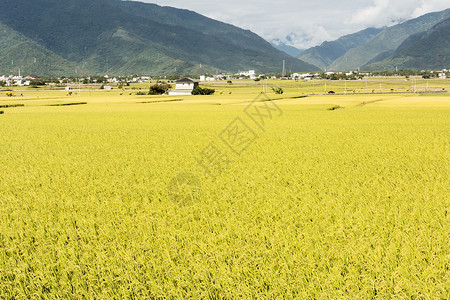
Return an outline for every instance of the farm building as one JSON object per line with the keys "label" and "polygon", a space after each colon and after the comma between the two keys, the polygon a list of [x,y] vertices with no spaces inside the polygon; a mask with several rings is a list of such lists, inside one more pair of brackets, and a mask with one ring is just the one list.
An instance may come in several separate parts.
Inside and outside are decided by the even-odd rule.
{"label": "farm building", "polygon": [[169,95],[191,95],[193,90],[197,87],[198,87],[199,83],[198,81],[190,78],[184,78],[177,81],[176,82],[176,88],[173,90],[169,90]]}

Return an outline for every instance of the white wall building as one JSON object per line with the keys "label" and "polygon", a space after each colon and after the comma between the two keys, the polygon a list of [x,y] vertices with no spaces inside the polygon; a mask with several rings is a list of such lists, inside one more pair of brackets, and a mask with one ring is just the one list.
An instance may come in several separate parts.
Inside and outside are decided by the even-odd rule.
{"label": "white wall building", "polygon": [[246,76],[250,78],[251,79],[256,79],[256,74],[255,70],[248,70],[250,71],[246,71],[238,73],[237,75],[242,76]]}
{"label": "white wall building", "polygon": [[176,88],[173,90],[171,90],[167,93],[170,95],[192,95],[192,91],[197,87],[198,87],[199,83],[198,81],[190,78],[182,78],[184,79],[177,80],[176,83]]}

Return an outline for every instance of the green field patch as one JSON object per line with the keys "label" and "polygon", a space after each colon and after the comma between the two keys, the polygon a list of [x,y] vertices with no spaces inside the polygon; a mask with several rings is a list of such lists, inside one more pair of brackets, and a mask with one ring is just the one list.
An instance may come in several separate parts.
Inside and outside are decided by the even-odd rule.
{"label": "green field patch", "polygon": [[285,99],[297,99],[306,98],[309,96],[307,95],[302,95],[298,96],[295,96],[287,98]]}
{"label": "green field patch", "polygon": [[335,105],[333,106],[328,108],[327,110],[332,111],[344,109],[344,107],[342,107],[339,105]]}
{"label": "green field patch", "polygon": [[384,101],[387,99],[376,99],[378,100],[366,101],[362,102],[355,106],[357,107],[361,107],[366,106],[366,105],[375,103]]}
{"label": "green field patch", "polygon": [[177,102],[183,101],[183,99],[167,99],[165,100],[153,100],[138,102],[140,104],[147,104],[160,103]]}
{"label": "green field patch", "polygon": [[4,105],[0,105],[0,108],[10,108],[19,107],[23,107],[26,105],[22,104],[8,104]]}
{"label": "green field patch", "polygon": [[425,96],[430,97],[428,96],[435,97],[450,97],[449,92],[439,92],[437,93],[420,93],[419,96]]}
{"label": "green field patch", "polygon": [[72,102],[68,103],[65,103],[51,104],[45,106],[72,106],[81,105],[85,105],[88,103],[86,102]]}
{"label": "green field patch", "polygon": [[302,95],[300,96],[283,97],[267,99],[265,99],[260,100],[260,102],[271,101],[288,100],[289,99],[299,99],[306,98],[309,96],[307,95]]}

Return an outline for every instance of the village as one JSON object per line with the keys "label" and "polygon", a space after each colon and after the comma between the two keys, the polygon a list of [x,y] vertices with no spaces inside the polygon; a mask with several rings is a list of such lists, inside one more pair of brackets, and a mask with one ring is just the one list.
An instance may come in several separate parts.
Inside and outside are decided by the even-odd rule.
{"label": "village", "polygon": [[[32,75],[22,76],[19,69],[18,75],[4,75],[0,76],[0,86],[10,87],[15,86],[31,86],[44,85],[66,87],[75,84],[91,84],[102,83],[104,89],[110,89],[110,86],[119,85],[124,85],[144,83],[149,83],[153,80],[164,80],[170,82],[174,82],[185,77],[179,75],[165,76],[116,76],[112,77],[107,75],[92,77],[53,77],[51,78]],[[241,71],[235,74],[227,74],[223,73],[214,75],[186,76],[200,82],[207,82],[227,80],[248,79],[257,81],[266,79],[279,80],[292,80],[296,81],[301,80],[307,81],[317,79],[346,80],[361,80],[364,78],[383,75],[375,72],[362,72],[358,71],[340,72],[332,72],[330,71],[318,73],[283,73],[258,74],[255,70],[250,70],[246,71]],[[409,70],[396,72],[399,74],[385,74],[385,76],[391,76],[396,77],[405,76],[419,76],[426,79],[434,78],[439,79],[446,79],[450,77],[450,71],[446,69],[435,71],[413,71]]]}

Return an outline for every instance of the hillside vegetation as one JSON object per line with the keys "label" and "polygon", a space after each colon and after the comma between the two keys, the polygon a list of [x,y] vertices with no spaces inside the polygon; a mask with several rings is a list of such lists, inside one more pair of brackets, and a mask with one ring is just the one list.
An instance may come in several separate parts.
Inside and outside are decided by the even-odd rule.
{"label": "hillside vegetation", "polygon": [[20,68],[23,75],[24,74],[29,74],[33,75],[38,74],[52,74],[60,76],[74,73],[77,67],[72,63],[64,59],[30,39],[24,36],[1,23],[0,24],[0,73],[7,74],[17,74]]}
{"label": "hillside vegetation", "polygon": [[398,68],[403,69],[441,69],[450,67],[450,18],[438,24],[429,30],[409,37],[391,56],[381,61],[370,64],[364,67],[364,69],[371,70],[386,70]]}

